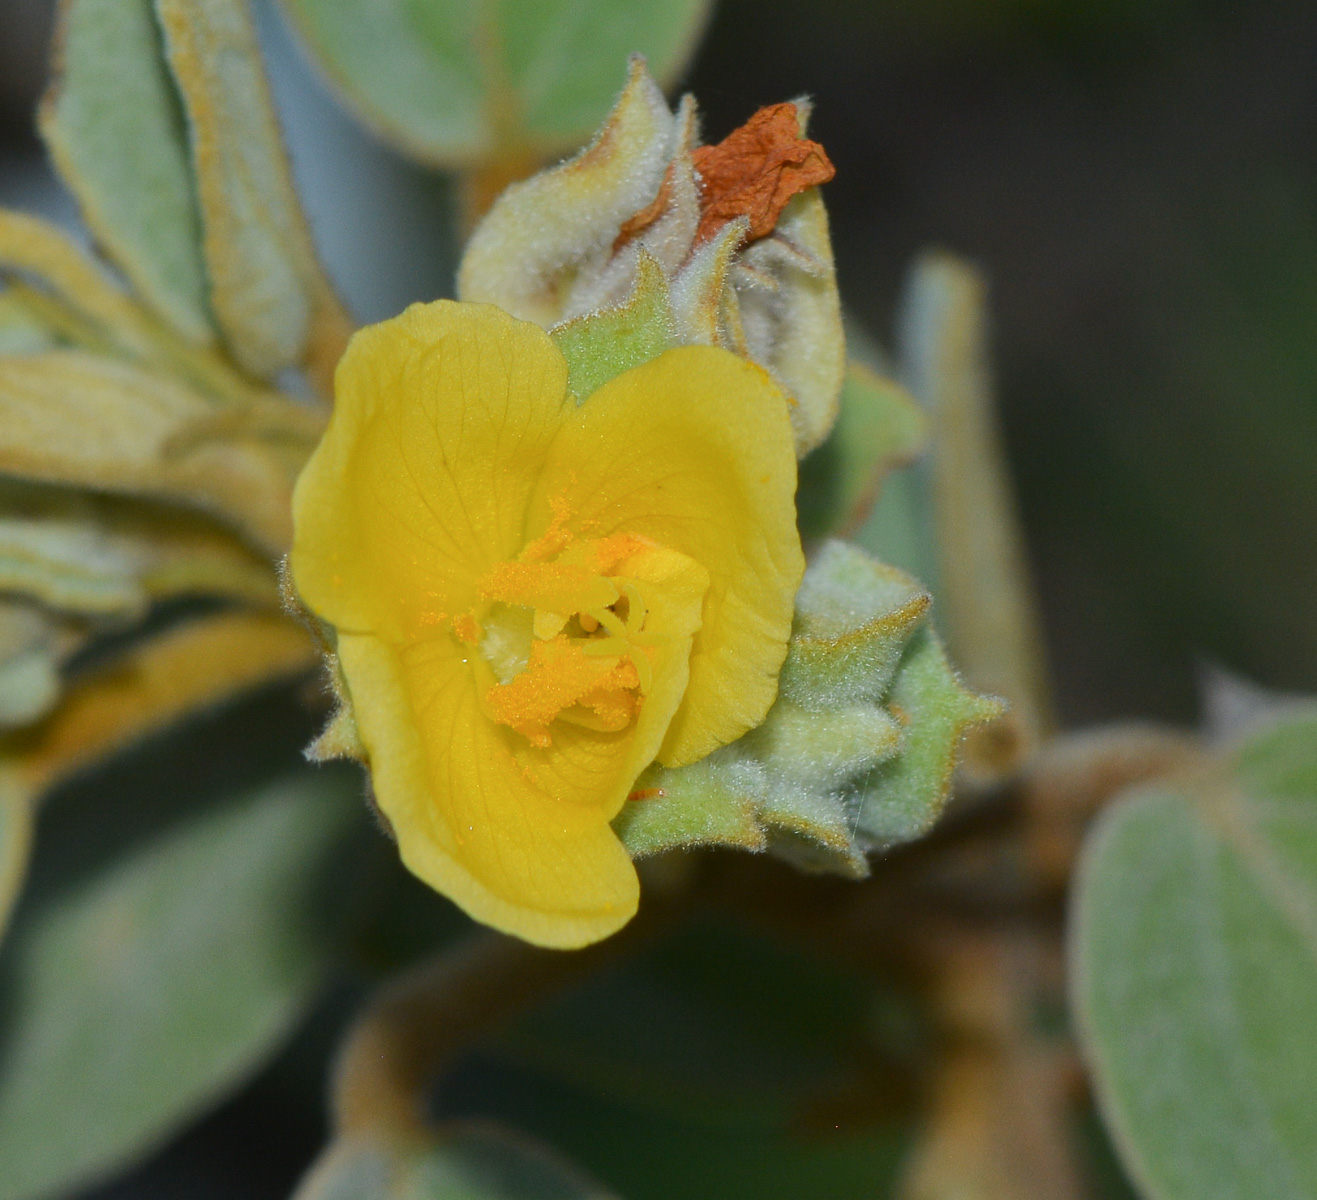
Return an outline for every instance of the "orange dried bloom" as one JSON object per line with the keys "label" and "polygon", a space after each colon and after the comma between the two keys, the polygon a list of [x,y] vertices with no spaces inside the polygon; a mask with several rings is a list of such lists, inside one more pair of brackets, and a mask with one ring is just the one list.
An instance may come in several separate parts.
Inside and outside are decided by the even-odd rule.
{"label": "orange dried bloom", "polygon": [[702,181],[701,217],[696,239],[697,243],[706,239],[727,223],[743,215],[751,219],[747,242],[771,234],[784,207],[794,195],[831,180],[836,172],[821,144],[800,136],[796,106],[789,102],[762,108],[718,145],[698,147],[691,156]]}

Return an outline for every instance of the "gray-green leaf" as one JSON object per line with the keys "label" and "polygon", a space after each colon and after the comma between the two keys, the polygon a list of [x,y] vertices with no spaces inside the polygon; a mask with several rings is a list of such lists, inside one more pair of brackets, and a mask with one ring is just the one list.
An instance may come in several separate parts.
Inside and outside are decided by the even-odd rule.
{"label": "gray-green leaf", "polygon": [[285,7],[314,52],[362,118],[403,151],[440,166],[470,166],[507,154],[552,154],[580,145],[605,118],[616,96],[626,59],[635,52],[646,56],[653,75],[664,83],[678,74],[692,51],[709,6],[708,0],[517,0],[516,4],[494,0],[285,0]]}
{"label": "gray-green leaf", "polygon": [[[275,606],[279,603],[277,585],[266,563],[220,527],[192,514],[172,512],[126,499],[53,488],[0,483],[0,592],[25,598],[50,617],[55,614],[121,623],[142,616],[152,600],[181,595],[214,594]],[[6,659],[5,621],[0,609],[0,663]]]}
{"label": "gray-green leaf", "polygon": [[1083,1044],[1094,1073],[1101,1106],[1128,1169],[1150,1200],[1303,1200],[1317,1194],[1317,826],[1317,710],[1284,720],[1249,741],[1219,777],[1141,791],[1108,812],[1090,838],[1079,876],[1072,933],[1073,991]]}
{"label": "gray-green leaf", "polygon": [[153,309],[193,342],[207,342],[213,338],[205,297],[206,281],[187,141],[176,91],[166,68],[151,0],[70,0],[61,10],[54,79],[40,111],[40,128],[64,179],[76,195],[89,228]]}
{"label": "gray-green leaf", "polygon": [[0,291],[0,355],[35,353],[54,348],[58,341],[57,332],[44,322],[12,290]]}
{"label": "gray-green leaf", "polygon": [[178,86],[189,123],[192,161],[204,231],[203,252],[211,288],[210,305],[236,360],[249,372],[266,378],[315,354],[320,340],[346,338],[345,319],[319,265],[296,194],[249,11],[241,0],[155,0],[169,65]]}
{"label": "gray-green leaf", "polygon": [[163,1139],[245,1076],[286,1034],[322,980],[333,942],[316,920],[314,905],[325,862],[357,810],[355,773],[323,771],[301,775],[185,821],[25,914],[6,950],[0,1048],[0,1199],[17,1200],[63,1192],[126,1163]]}

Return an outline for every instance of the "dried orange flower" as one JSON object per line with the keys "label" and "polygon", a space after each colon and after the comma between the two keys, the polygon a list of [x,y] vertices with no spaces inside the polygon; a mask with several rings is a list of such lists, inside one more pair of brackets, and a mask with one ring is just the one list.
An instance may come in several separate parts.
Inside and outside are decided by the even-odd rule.
{"label": "dried orange flower", "polygon": [[745,241],[754,241],[771,233],[791,197],[833,179],[836,171],[821,145],[801,136],[799,115],[793,102],[761,108],[744,124],[717,145],[696,147],[690,154],[701,179],[701,213],[696,242],[707,240],[727,223],[743,216],[750,219]]}

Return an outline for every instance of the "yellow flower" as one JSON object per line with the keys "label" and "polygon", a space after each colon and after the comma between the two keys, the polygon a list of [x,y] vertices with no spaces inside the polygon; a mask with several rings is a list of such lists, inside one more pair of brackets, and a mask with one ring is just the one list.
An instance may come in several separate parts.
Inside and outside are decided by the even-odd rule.
{"label": "yellow flower", "polygon": [[440,301],[357,333],[337,371],[335,414],[296,488],[291,573],[304,603],[336,629],[339,662],[379,805],[393,827],[406,866],[481,921],[545,946],[575,947],[605,937],[632,917],[639,899],[635,867],[610,826],[645,766],[689,764],[761,723],[775,696],[803,566],[794,513],[795,457],[785,399],[762,368],[712,346],[679,347],[615,378],[579,405],[567,391],[567,364],[547,333],[491,306]]}

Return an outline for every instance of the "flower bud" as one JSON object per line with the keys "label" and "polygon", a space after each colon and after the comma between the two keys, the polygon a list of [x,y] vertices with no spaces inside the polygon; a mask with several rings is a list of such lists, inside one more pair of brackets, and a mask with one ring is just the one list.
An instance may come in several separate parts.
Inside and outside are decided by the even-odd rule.
{"label": "flower bud", "polygon": [[650,259],[660,267],[672,317],[674,343],[724,347],[766,368],[787,396],[798,457],[823,441],[835,420],[845,366],[845,350],[827,217],[818,187],[834,173],[821,147],[803,137],[809,106],[787,103],[766,108],[717,146],[700,145],[695,101],[686,95],[673,114],[639,56],[632,60],[628,84],[595,140],[574,158],[506,189],[473,234],[459,272],[460,299],[486,302],[550,329],[622,306],[635,290],[642,262]]}

